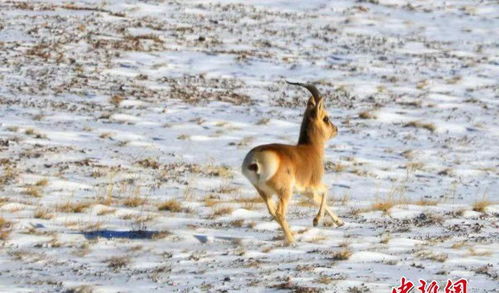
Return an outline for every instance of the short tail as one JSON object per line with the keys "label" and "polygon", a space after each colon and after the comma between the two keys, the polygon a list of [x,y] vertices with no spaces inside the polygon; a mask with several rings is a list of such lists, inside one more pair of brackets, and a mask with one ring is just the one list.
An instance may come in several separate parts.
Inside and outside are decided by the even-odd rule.
{"label": "short tail", "polygon": [[253,163],[251,163],[247,168],[251,171],[255,172],[255,173],[259,174],[259,167],[257,163],[255,162]]}

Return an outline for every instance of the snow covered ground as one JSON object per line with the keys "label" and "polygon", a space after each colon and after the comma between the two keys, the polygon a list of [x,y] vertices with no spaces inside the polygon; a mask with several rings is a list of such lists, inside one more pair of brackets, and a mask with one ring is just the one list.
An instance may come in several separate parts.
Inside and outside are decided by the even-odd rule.
{"label": "snow covered ground", "polygon": [[[393,0],[329,1],[241,1],[65,1],[0,1],[0,292],[195,292],[199,291],[388,292],[399,285],[402,275],[419,286],[418,280],[437,281],[442,291],[447,280],[468,279],[468,292],[498,292],[499,253],[499,5],[493,1],[409,1]],[[308,92],[285,84],[284,80],[314,82],[326,98],[329,112],[341,132],[327,145],[326,182],[330,187],[329,202],[347,224],[337,229],[329,225],[311,227],[317,208],[296,194],[287,217],[299,243],[294,247],[283,246],[281,231],[238,168],[244,156],[255,145],[272,142],[295,143]]]}

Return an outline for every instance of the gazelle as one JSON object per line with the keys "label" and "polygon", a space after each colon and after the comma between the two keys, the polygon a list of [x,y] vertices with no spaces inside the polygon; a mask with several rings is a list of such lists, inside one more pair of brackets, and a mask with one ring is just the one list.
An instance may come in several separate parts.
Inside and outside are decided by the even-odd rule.
{"label": "gazelle", "polygon": [[[242,172],[256,189],[265,202],[269,212],[283,229],[287,243],[291,244],[295,242],[286,219],[287,208],[294,192],[298,192],[312,199],[320,207],[318,213],[313,220],[313,225],[317,226],[326,211],[337,226],[343,226],[343,221],[327,206],[327,187],[322,181],[324,170],[324,148],[327,141],[337,135],[338,129],[330,120],[325,108],[323,99],[314,85],[288,82],[289,84],[301,86],[309,90],[312,95],[309,99],[304,113],[297,145],[271,144],[256,146],[246,156],[242,165]],[[277,208],[271,198],[275,193],[278,198]]]}

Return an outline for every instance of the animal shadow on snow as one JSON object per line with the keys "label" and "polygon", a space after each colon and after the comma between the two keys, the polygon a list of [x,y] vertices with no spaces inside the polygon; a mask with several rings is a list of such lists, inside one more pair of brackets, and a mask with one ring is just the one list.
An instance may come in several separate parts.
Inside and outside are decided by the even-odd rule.
{"label": "animal shadow on snow", "polygon": [[162,232],[156,231],[137,230],[133,231],[124,231],[102,230],[83,232],[82,233],[86,239],[104,238],[109,239],[117,238],[138,239],[151,239],[155,237],[155,235],[160,235],[158,234]]}

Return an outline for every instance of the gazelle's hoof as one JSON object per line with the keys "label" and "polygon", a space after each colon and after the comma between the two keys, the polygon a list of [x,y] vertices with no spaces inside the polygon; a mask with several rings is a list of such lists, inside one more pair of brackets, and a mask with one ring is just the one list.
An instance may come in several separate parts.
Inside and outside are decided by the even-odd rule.
{"label": "gazelle's hoof", "polygon": [[345,224],[344,221],[343,221],[340,219],[339,218],[337,222],[336,220],[336,223],[337,227],[340,227],[344,225]]}
{"label": "gazelle's hoof", "polygon": [[314,218],[313,221],[313,225],[314,227],[318,226],[319,220],[316,218]]}

